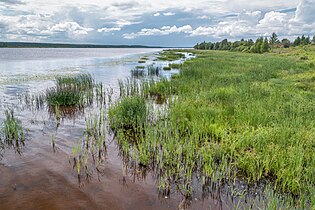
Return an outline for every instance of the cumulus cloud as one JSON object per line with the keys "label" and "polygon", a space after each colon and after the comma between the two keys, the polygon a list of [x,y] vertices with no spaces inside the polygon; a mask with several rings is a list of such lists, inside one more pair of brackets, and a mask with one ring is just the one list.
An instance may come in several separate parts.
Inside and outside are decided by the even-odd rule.
{"label": "cumulus cloud", "polygon": [[134,39],[138,37],[145,36],[152,36],[165,35],[169,35],[175,33],[182,33],[187,34],[191,33],[192,29],[193,28],[189,25],[178,27],[174,25],[175,26],[164,26],[159,29],[156,28],[150,29],[145,28],[136,33],[127,33],[123,34],[123,37],[126,39]]}
{"label": "cumulus cloud", "polygon": [[76,36],[87,35],[89,32],[94,30],[93,28],[89,28],[83,27],[76,22],[70,21],[65,21],[67,22],[62,22],[55,25],[50,28],[50,31],[54,33],[63,32],[65,32],[69,34],[70,35]]}
{"label": "cumulus cloud", "polygon": [[[168,42],[173,43],[180,41],[191,40],[229,38],[254,38],[259,36],[268,35],[275,32],[283,36],[294,36],[302,34],[311,35],[315,33],[315,0],[265,0],[249,2],[245,0],[182,0],[180,5],[175,1],[117,0],[96,0],[89,2],[82,0],[48,0],[44,1],[36,0],[1,0],[0,5],[0,29],[1,39],[9,41],[32,40],[48,40],[68,41],[79,40],[83,42],[90,40],[96,43],[103,41],[105,35],[107,40],[113,39],[118,43],[126,41],[125,43],[141,43],[141,37],[150,37],[158,39],[163,35],[163,40],[167,40],[167,35],[173,35]],[[179,39],[174,40],[174,35]]]}
{"label": "cumulus cloud", "polygon": [[216,38],[225,37],[237,37],[242,35],[245,33],[249,34],[252,30],[250,26],[241,22],[235,21],[226,22],[224,21],[225,22],[221,22],[216,26],[212,26],[206,27],[204,26],[198,27],[190,33],[190,36],[211,36]]}

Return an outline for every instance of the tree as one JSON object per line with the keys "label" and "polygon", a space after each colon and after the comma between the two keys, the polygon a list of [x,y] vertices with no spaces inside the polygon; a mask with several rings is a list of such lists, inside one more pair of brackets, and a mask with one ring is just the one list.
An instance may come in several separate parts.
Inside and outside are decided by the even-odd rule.
{"label": "tree", "polygon": [[306,45],[306,39],[305,35],[302,35],[300,43],[302,45]]}
{"label": "tree", "polygon": [[267,37],[266,37],[263,42],[262,41],[260,48],[261,46],[260,53],[269,52],[269,43]]}
{"label": "tree", "polygon": [[289,48],[291,44],[290,40],[286,39],[282,39],[282,41],[281,42],[284,48]]}
{"label": "tree", "polygon": [[301,38],[298,36],[294,41],[293,45],[294,43],[294,46],[299,46],[301,43]]}
{"label": "tree", "polygon": [[263,37],[261,37],[257,39],[255,43],[251,48],[251,52],[256,53],[262,53],[262,50],[261,52],[263,41],[264,43]]}
{"label": "tree", "polygon": [[306,36],[305,43],[306,45],[311,44],[311,41],[309,35],[307,38]]}
{"label": "tree", "polygon": [[274,32],[273,32],[270,38],[270,45],[273,46],[278,42],[278,37],[276,33]]}
{"label": "tree", "polygon": [[315,44],[315,35],[314,35],[312,40],[312,44]]}

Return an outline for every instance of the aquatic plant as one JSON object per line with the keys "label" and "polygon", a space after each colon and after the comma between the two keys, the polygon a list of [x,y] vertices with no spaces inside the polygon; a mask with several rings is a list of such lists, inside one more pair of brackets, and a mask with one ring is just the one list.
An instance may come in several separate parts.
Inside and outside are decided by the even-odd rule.
{"label": "aquatic plant", "polygon": [[187,57],[183,53],[171,50],[165,50],[160,53],[159,54],[157,58],[157,60],[166,61],[173,61],[181,59]]}
{"label": "aquatic plant", "polygon": [[80,91],[85,91],[93,89],[94,85],[94,80],[91,74],[87,73],[82,73],[80,74],[72,75],[58,76],[55,78],[57,89],[72,89]]}
{"label": "aquatic plant", "polygon": [[5,113],[5,119],[3,123],[2,134],[2,135],[1,139],[5,141],[7,144],[11,145],[15,145],[17,146],[24,143],[25,137],[24,129],[23,129],[21,121],[17,119],[14,115],[14,114],[13,110],[6,110]]}
{"label": "aquatic plant", "polygon": [[118,103],[111,107],[110,108],[108,114],[108,118],[112,129],[117,130],[121,129],[137,131],[140,127],[143,127],[146,119],[146,115],[147,113],[146,108],[146,104],[145,100],[141,97],[137,96],[130,96],[132,97],[128,97],[124,98]]}
{"label": "aquatic plant", "polygon": [[78,75],[74,75],[60,76],[56,77],[56,87],[54,87],[47,89],[45,97],[46,101],[49,106],[79,106],[81,107],[91,103],[93,99],[93,95],[94,81],[90,74],[80,74]]}
{"label": "aquatic plant", "polygon": [[150,76],[159,76],[160,74],[161,68],[159,66],[155,66],[152,64],[147,66],[148,74]]}

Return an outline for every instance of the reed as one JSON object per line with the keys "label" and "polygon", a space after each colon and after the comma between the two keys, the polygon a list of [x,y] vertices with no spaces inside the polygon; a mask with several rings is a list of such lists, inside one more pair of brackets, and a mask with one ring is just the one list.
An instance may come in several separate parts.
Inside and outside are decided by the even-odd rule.
{"label": "reed", "polygon": [[47,89],[45,96],[47,104],[50,106],[77,106],[81,107],[92,103],[93,97],[94,80],[90,74],[81,74],[77,75],[60,76],[56,77],[56,87],[51,88]]}
{"label": "reed", "polygon": [[5,113],[5,119],[3,123],[2,134],[2,135],[1,139],[5,141],[8,145],[12,145],[18,147],[19,147],[19,145],[24,143],[25,139],[25,134],[21,121],[17,119],[14,115],[14,114],[13,110],[6,110]]}

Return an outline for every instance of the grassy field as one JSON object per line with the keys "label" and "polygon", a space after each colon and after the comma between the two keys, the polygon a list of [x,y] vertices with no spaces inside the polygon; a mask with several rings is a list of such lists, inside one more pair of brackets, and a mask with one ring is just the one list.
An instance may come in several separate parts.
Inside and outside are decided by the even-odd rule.
{"label": "grassy field", "polygon": [[[198,58],[185,62],[181,67],[180,74],[170,80],[146,81],[141,84],[130,82],[120,83],[122,100],[110,108],[109,119],[116,134],[122,152],[130,161],[155,172],[157,176],[159,189],[164,194],[169,194],[174,185],[188,200],[194,190],[194,176],[205,186],[210,183],[218,183],[223,186],[226,182],[234,183],[242,179],[251,186],[255,183],[266,183],[260,194],[265,196],[271,190],[273,196],[266,196],[255,206],[270,209],[315,209],[315,58],[314,48],[299,48],[260,55],[219,51],[192,51]],[[145,107],[139,96],[148,99],[153,99],[162,95],[165,99],[165,104],[157,106],[150,100]]]}

